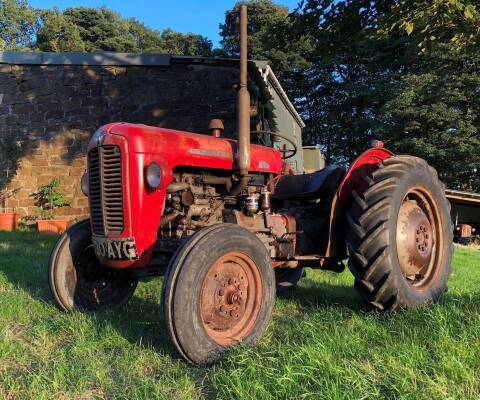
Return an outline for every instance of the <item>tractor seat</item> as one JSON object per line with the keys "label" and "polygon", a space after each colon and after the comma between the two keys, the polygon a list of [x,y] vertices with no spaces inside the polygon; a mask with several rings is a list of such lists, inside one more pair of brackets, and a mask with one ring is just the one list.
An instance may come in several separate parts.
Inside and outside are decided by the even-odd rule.
{"label": "tractor seat", "polygon": [[346,173],[343,167],[335,165],[331,165],[319,171],[313,173],[300,175],[288,175],[282,176],[276,184],[274,193],[271,198],[274,200],[299,199],[312,199],[334,194],[339,186]]}

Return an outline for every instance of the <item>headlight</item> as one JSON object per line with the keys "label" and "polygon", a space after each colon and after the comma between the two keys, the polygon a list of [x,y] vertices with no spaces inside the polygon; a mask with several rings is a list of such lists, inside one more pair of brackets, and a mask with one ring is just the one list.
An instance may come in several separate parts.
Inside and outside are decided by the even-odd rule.
{"label": "headlight", "polygon": [[94,142],[96,146],[98,146],[102,145],[105,138],[105,133],[103,129],[104,128],[99,128],[93,135],[91,138],[91,141]]}
{"label": "headlight", "polygon": [[156,162],[151,162],[148,166],[146,170],[146,180],[149,187],[153,189],[157,189],[160,185],[162,176],[161,168],[160,167]]}
{"label": "headlight", "polygon": [[82,176],[81,181],[81,189],[84,194],[84,195],[88,197],[88,180],[87,173],[86,170]]}

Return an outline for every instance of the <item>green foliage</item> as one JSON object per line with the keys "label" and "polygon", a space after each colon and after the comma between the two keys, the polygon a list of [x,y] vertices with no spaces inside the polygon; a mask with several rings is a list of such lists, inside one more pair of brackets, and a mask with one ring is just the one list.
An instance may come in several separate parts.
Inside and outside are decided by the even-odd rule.
{"label": "green foliage", "polygon": [[81,39],[84,44],[86,51],[91,52],[100,50],[126,52],[130,52],[136,49],[134,37],[129,33],[130,27],[129,22],[123,18],[117,13],[104,7],[100,8],[79,7],[77,8],[68,8],[62,13],[70,22],[78,28]]}
{"label": "green foliage", "polygon": [[36,33],[39,27],[39,15],[38,11],[29,6],[26,0],[0,0],[0,50],[10,51],[21,50],[25,50],[33,47]]}
{"label": "green foliage", "polygon": [[388,32],[404,31],[409,35],[417,33],[420,39],[418,45],[420,51],[425,52],[433,45],[437,43],[449,43],[451,50],[462,50],[479,45],[480,31],[480,10],[475,1],[469,0],[421,0],[416,2],[402,1],[397,2],[387,17],[384,27]]}
{"label": "green foliage", "polygon": [[43,12],[42,18],[43,23],[42,26],[37,34],[37,46],[41,51],[54,52],[85,51],[86,50],[85,45],[81,37],[79,27],[76,25],[62,13],[57,10]]}
{"label": "green foliage", "polygon": [[467,190],[480,190],[478,174],[480,167],[479,73],[480,49],[478,45],[479,31],[479,14],[471,1],[386,1],[366,2],[359,0],[328,1],[324,0],[304,0],[299,18],[305,33],[312,36],[314,49],[310,55],[311,67],[295,77],[299,89],[290,93],[297,99],[296,103],[307,123],[305,137],[308,143],[320,143],[329,159],[348,163],[363,150],[372,138],[383,138],[389,148],[397,152],[409,153],[425,158],[438,169],[441,177],[450,187]]}
{"label": "green foliage", "polygon": [[399,152],[413,154],[424,158],[437,168],[441,178],[449,188],[465,190],[480,190],[480,103],[477,99],[480,83],[478,68],[480,61],[480,52],[465,54],[457,54],[450,44],[422,58],[422,67],[407,74],[395,85],[396,95],[386,102],[379,115],[379,131],[383,132],[389,146]]}
{"label": "green foliage", "polygon": [[65,199],[64,194],[60,188],[61,180],[55,177],[49,184],[41,186],[35,194],[34,192],[34,197],[37,203],[39,211],[39,214],[42,219],[52,219],[54,216],[55,209],[61,207],[70,206],[71,202],[70,200]]}
{"label": "green foliage", "polygon": [[296,34],[297,26],[296,15],[288,13],[288,8],[274,3],[270,0],[251,0],[239,2],[231,9],[226,12],[225,21],[220,27],[222,50],[227,57],[239,57],[239,47],[238,43],[239,29],[238,6],[245,3],[248,7],[248,30],[249,34],[248,42],[250,58],[261,60],[270,60],[275,69],[276,73],[283,77],[284,73],[290,73],[292,69],[304,67],[308,65],[305,55],[312,51],[308,36],[300,36]]}
{"label": "green foliage", "polygon": [[161,33],[161,47],[163,51],[171,54],[193,56],[199,55],[204,56],[210,56],[212,53],[212,42],[203,36],[191,33],[184,34],[167,29]]}
{"label": "green foliage", "polygon": [[192,33],[183,34],[167,29],[162,32],[154,31],[135,19],[125,19],[119,14],[105,7],[98,8],[82,7],[68,8],[62,12],[57,9],[49,10],[37,10],[28,5],[27,0],[0,0],[0,50],[19,51],[36,50],[54,52],[83,51],[152,52],[194,56],[207,56],[212,55],[212,42],[203,36]]}

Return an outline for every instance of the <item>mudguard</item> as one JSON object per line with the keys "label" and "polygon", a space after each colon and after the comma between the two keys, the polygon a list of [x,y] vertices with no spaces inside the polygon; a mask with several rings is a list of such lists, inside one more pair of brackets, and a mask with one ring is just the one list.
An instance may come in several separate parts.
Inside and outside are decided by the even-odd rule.
{"label": "mudguard", "polygon": [[352,192],[362,193],[367,185],[365,178],[378,168],[383,161],[395,155],[390,151],[383,148],[383,144],[380,141],[378,147],[371,148],[367,150],[355,159],[344,178],[332,202],[330,215],[329,238],[325,257],[332,257],[341,260],[347,257],[345,241],[345,221],[344,219],[346,211],[351,207],[352,201]]}

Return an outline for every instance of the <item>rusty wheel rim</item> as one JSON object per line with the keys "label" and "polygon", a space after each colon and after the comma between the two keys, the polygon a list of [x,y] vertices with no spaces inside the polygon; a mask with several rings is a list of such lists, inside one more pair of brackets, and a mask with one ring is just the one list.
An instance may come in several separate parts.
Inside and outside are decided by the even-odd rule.
{"label": "rusty wheel rim", "polygon": [[86,247],[76,261],[72,277],[70,285],[74,288],[71,292],[74,296],[75,302],[84,307],[91,308],[98,308],[107,305],[119,303],[119,298],[131,288],[134,287],[134,283],[126,273],[122,275],[122,271],[109,270],[100,266],[95,254],[93,245]]}
{"label": "rusty wheel rim", "polygon": [[405,196],[399,210],[397,225],[396,240],[398,259],[402,273],[407,282],[415,288],[421,290],[429,288],[434,281],[442,261],[442,250],[444,246],[444,241],[441,220],[441,215],[437,204],[430,190],[422,187],[414,187]]}
{"label": "rusty wheel rim", "polygon": [[200,313],[202,325],[209,338],[221,346],[228,346],[239,342],[248,335],[254,325],[259,313],[263,297],[262,283],[260,273],[254,261],[248,255],[238,252],[229,252],[218,259],[209,269],[203,281],[200,297]]}

